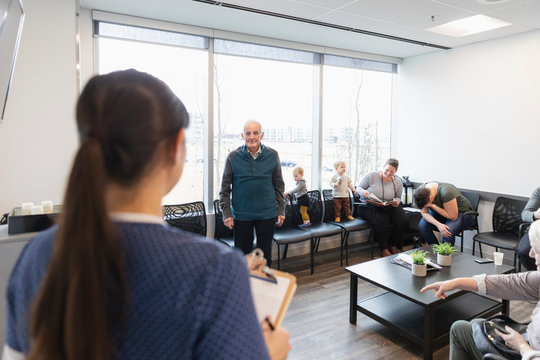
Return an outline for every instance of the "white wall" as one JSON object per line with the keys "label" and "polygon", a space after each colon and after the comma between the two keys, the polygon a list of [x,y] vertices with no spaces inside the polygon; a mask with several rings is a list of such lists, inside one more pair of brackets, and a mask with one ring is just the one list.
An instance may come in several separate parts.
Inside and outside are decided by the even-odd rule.
{"label": "white wall", "polygon": [[418,181],[436,180],[450,182],[459,187],[528,197],[540,183],[540,167],[538,163],[538,139],[540,132],[540,30],[523,34],[446,51],[406,59],[400,67],[398,81],[398,102],[395,114],[395,147],[393,153],[400,161],[400,172]]}
{"label": "white wall", "polygon": [[5,120],[0,126],[0,212],[4,213],[26,201],[40,202],[47,199],[61,204],[65,182],[77,144],[77,139],[74,118],[74,106],[76,99],[76,51],[75,36],[76,32],[75,1],[57,0],[23,0],[26,16],[15,71],[7,104]]}

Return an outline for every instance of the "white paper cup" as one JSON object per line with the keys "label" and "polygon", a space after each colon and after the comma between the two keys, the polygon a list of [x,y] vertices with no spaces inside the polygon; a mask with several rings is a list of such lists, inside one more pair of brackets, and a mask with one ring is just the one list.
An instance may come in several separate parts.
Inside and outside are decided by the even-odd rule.
{"label": "white paper cup", "polygon": [[43,214],[43,206],[41,205],[34,205],[31,210],[31,215],[34,215]]}
{"label": "white paper cup", "polygon": [[53,212],[53,201],[45,200],[46,201],[42,201],[43,211],[44,214],[52,214]]}
{"label": "white paper cup", "polygon": [[26,203],[22,203],[21,208],[21,215],[30,215],[32,210],[33,205],[34,206],[33,202],[24,202]]}
{"label": "white paper cup", "polygon": [[499,266],[503,264],[504,253],[500,252],[493,252],[493,254],[495,265]]}

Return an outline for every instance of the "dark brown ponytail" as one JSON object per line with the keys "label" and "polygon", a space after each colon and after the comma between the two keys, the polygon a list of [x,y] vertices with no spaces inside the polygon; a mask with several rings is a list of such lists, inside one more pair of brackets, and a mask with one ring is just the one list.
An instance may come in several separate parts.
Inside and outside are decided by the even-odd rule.
{"label": "dark brown ponytail", "polygon": [[122,243],[115,226],[108,216],[104,192],[109,181],[126,186],[136,183],[150,168],[162,143],[169,147],[178,131],[188,126],[188,114],[181,102],[164,83],[149,75],[132,70],[128,70],[95,77],[86,86],[77,104],[77,121],[81,137],[81,144],[75,158],[65,194],[63,214],[59,224],[51,260],[40,290],[34,302],[30,322],[30,329],[32,340],[29,360],[99,360],[115,358],[116,342],[122,333],[122,323],[129,291],[125,271]]}

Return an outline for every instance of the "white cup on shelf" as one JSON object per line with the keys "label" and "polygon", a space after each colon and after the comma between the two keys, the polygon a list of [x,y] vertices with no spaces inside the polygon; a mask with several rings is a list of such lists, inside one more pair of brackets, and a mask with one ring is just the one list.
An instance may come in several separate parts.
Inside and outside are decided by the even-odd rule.
{"label": "white cup on shelf", "polygon": [[31,210],[31,215],[36,215],[43,214],[43,206],[41,205],[34,205]]}
{"label": "white cup on shelf", "polygon": [[32,211],[32,207],[34,206],[33,202],[23,202],[21,206],[21,215],[30,215]]}
{"label": "white cup on shelf", "polygon": [[504,253],[500,252],[493,252],[493,254],[495,265],[499,266],[503,265]]}
{"label": "white cup on shelf", "polygon": [[53,201],[48,200],[44,200],[43,202],[42,200],[43,212],[45,214],[51,214],[54,212],[53,207],[54,209],[53,202]]}

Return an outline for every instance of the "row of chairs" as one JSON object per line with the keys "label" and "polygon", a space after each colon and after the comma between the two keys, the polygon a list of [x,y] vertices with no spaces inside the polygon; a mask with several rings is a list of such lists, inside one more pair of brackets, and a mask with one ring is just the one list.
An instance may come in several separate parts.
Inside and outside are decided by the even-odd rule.
{"label": "row of chairs", "polygon": [[[299,227],[302,221],[295,202],[291,196],[285,198],[285,220],[282,226],[275,229],[274,240],[277,246],[278,270],[281,266],[281,260],[286,259],[289,244],[310,241],[310,265],[311,275],[314,271],[314,256],[318,249],[322,238],[339,235],[341,241],[340,252],[340,264],[343,265],[343,252],[345,252],[345,262],[348,266],[348,240],[351,232],[360,231],[371,229],[370,223],[362,219],[358,219],[336,223],[334,214],[332,190],[323,190],[322,195],[317,189],[307,192],[310,199],[309,215],[311,223],[310,227]],[[163,205],[164,220],[172,226],[182,228],[183,230],[206,236],[207,228],[205,207],[203,202],[199,201],[190,203],[175,205]],[[214,230],[214,239],[230,246],[234,246],[233,232],[224,225],[222,212],[219,205],[219,201],[215,200],[213,204],[215,225]]]}
{"label": "row of chairs", "polygon": [[[310,241],[310,270],[313,275],[314,269],[314,258],[322,238],[339,235],[341,240],[340,253],[340,265],[343,265],[343,252],[345,251],[345,261],[348,266],[348,240],[351,232],[370,230],[369,239],[373,258],[374,244],[374,238],[371,225],[368,221],[358,218],[352,221],[334,222],[334,212],[332,194],[332,190],[326,189],[321,192],[314,190],[307,192],[311,202],[309,213],[312,225],[308,227],[299,227],[302,221],[296,205],[292,197],[287,196],[285,209],[286,217],[283,225],[275,230],[274,240],[277,246],[278,254],[278,269],[281,265],[281,260],[286,259],[289,244]],[[482,244],[495,247],[496,251],[500,249],[514,251],[514,267],[517,263],[517,257],[516,250],[520,239],[528,228],[528,224],[523,224],[521,220],[521,213],[526,204],[525,200],[498,197],[495,203],[492,219],[493,231],[485,232],[479,232],[477,220],[470,228],[462,228],[457,236],[461,238],[461,251],[463,251],[463,231],[472,230],[478,232],[473,237],[473,245],[472,254],[475,254],[476,243],[478,243],[481,257],[483,257]],[[185,204],[163,206],[164,219],[171,225],[206,237],[207,229],[206,209],[203,202],[198,201]],[[229,246],[234,246],[233,231],[224,226],[219,201],[215,200],[213,204],[215,221],[214,238],[219,241]],[[479,192],[462,191],[462,194],[469,199],[473,207],[473,216],[478,217]],[[521,263],[517,268],[521,271]]]}

